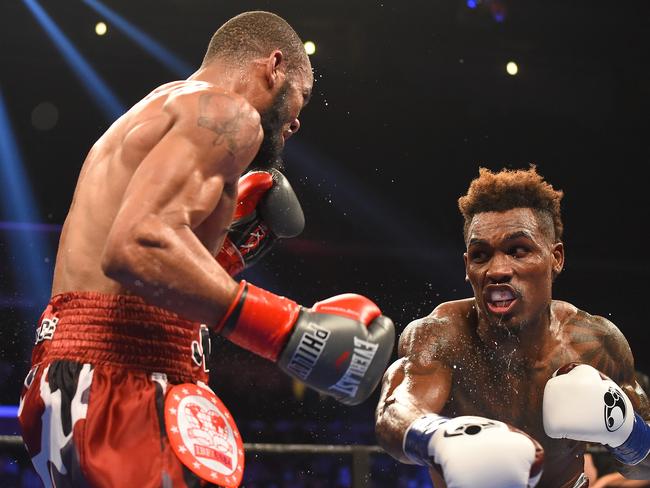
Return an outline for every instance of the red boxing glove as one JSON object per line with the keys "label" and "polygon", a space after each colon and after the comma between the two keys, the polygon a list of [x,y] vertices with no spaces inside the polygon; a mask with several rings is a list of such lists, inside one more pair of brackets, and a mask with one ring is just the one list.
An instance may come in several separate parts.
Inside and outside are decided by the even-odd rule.
{"label": "red boxing glove", "polygon": [[269,250],[279,238],[295,237],[304,229],[304,216],[296,195],[283,174],[273,169],[269,171],[252,171],[242,176],[239,181],[237,203],[233,220],[227,237],[217,256],[217,261],[232,277],[255,263]]}
{"label": "red boxing glove", "polygon": [[281,297],[242,281],[237,296],[216,330],[234,343],[259,355],[276,362],[286,373],[299,379],[318,391],[334,397],[343,403],[354,405],[366,399],[376,387],[392,354],[395,336],[393,324],[372,301],[360,295],[344,294],[317,303],[308,309],[285,297]]}

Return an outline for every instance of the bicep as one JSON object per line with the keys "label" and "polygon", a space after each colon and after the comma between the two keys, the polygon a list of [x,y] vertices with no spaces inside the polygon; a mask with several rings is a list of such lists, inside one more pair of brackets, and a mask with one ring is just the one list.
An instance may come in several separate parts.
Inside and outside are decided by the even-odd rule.
{"label": "bicep", "polygon": [[647,421],[650,421],[650,403],[647,394],[639,384],[638,382],[634,381],[630,383],[621,385],[623,389],[630,399],[635,410],[641,417]]}
{"label": "bicep", "polygon": [[399,350],[400,358],[389,369],[386,374],[384,380],[383,396],[389,401],[400,403],[425,413],[440,412],[448,400],[451,391],[452,379],[451,370],[442,359],[438,350],[443,342],[431,329],[436,325],[425,322],[417,322],[408,326],[400,337]]}
{"label": "bicep", "polygon": [[167,225],[195,228],[213,212],[220,200],[225,186],[230,183],[235,183],[240,175],[253,158],[261,142],[262,132],[257,112],[245,102],[225,95],[208,92],[178,103],[167,110],[176,114],[174,124],[142,161],[134,173],[124,195],[118,217],[130,222],[133,217],[154,215],[163,219]]}
{"label": "bicep", "polygon": [[620,330],[612,323],[605,319],[601,318],[599,326],[607,331],[603,341],[605,345],[605,353],[610,358],[608,370],[602,371],[618,384],[626,393],[630,399],[636,411],[646,420],[650,419],[650,404],[647,395],[636,380],[634,364],[634,360],[631,349],[627,340]]}
{"label": "bicep", "polygon": [[395,402],[407,406],[411,409],[423,413],[441,413],[450,395],[452,375],[450,369],[440,361],[434,361],[425,368],[408,358],[402,358],[397,366],[396,371],[389,380],[389,393]]}
{"label": "bicep", "polygon": [[140,164],[134,173],[125,192],[116,221],[136,222],[146,217],[157,216],[173,227],[184,225],[193,228],[200,224],[216,207],[220,200],[227,177],[232,179],[235,175],[229,175],[227,158],[219,159],[217,155],[209,154],[179,131],[172,128],[149,153]]}

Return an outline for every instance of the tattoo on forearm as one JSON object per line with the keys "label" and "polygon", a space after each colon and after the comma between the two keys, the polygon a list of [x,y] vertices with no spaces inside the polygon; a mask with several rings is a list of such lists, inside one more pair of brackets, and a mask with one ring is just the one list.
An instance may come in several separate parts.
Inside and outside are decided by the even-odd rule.
{"label": "tattoo on forearm", "polygon": [[[237,103],[232,103],[232,98],[225,94],[211,93],[204,93],[199,98],[199,116],[197,122],[198,126],[209,130],[217,134],[212,145],[225,145],[228,151],[233,155],[249,149],[256,143],[257,137],[256,131],[250,129],[251,121],[249,115],[238,108],[234,109],[233,107],[238,107]],[[222,104],[219,99],[224,99]]]}

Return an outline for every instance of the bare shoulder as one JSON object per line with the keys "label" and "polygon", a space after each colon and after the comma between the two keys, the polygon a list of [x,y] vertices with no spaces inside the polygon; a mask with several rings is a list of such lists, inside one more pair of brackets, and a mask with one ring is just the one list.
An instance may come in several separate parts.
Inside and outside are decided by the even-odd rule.
{"label": "bare shoulder", "polygon": [[441,303],[427,316],[413,321],[406,327],[400,336],[398,350],[398,356],[416,357],[425,362],[432,361],[441,361],[445,362],[453,357],[464,340],[468,321],[473,309],[474,299],[463,300]]}
{"label": "bare shoulder", "polygon": [[174,116],[177,128],[184,132],[193,142],[208,152],[226,151],[234,160],[247,166],[259,148],[263,135],[259,114],[246,99],[237,94],[225,91],[203,82],[190,82],[173,87],[162,109]]}
{"label": "bare shoulder", "polygon": [[601,316],[591,314],[564,302],[558,302],[558,309],[564,313],[560,317],[563,337],[579,355],[581,361],[591,365],[610,377],[616,382],[628,381],[634,376],[634,363],[631,350],[625,336],[613,322]]}

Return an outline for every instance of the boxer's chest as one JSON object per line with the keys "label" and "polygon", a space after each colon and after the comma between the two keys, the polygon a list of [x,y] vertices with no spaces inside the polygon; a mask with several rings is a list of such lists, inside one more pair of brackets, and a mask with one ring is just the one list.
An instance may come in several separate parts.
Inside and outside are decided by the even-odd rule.
{"label": "boxer's chest", "polygon": [[557,350],[536,364],[517,364],[513,361],[492,361],[478,355],[469,356],[453,365],[453,384],[450,399],[445,408],[445,413],[451,416],[468,415],[477,415],[503,421],[523,430],[538,439],[545,438],[542,416],[542,403],[545,384],[557,368],[569,362],[579,360],[578,356],[572,349],[567,350]]}

